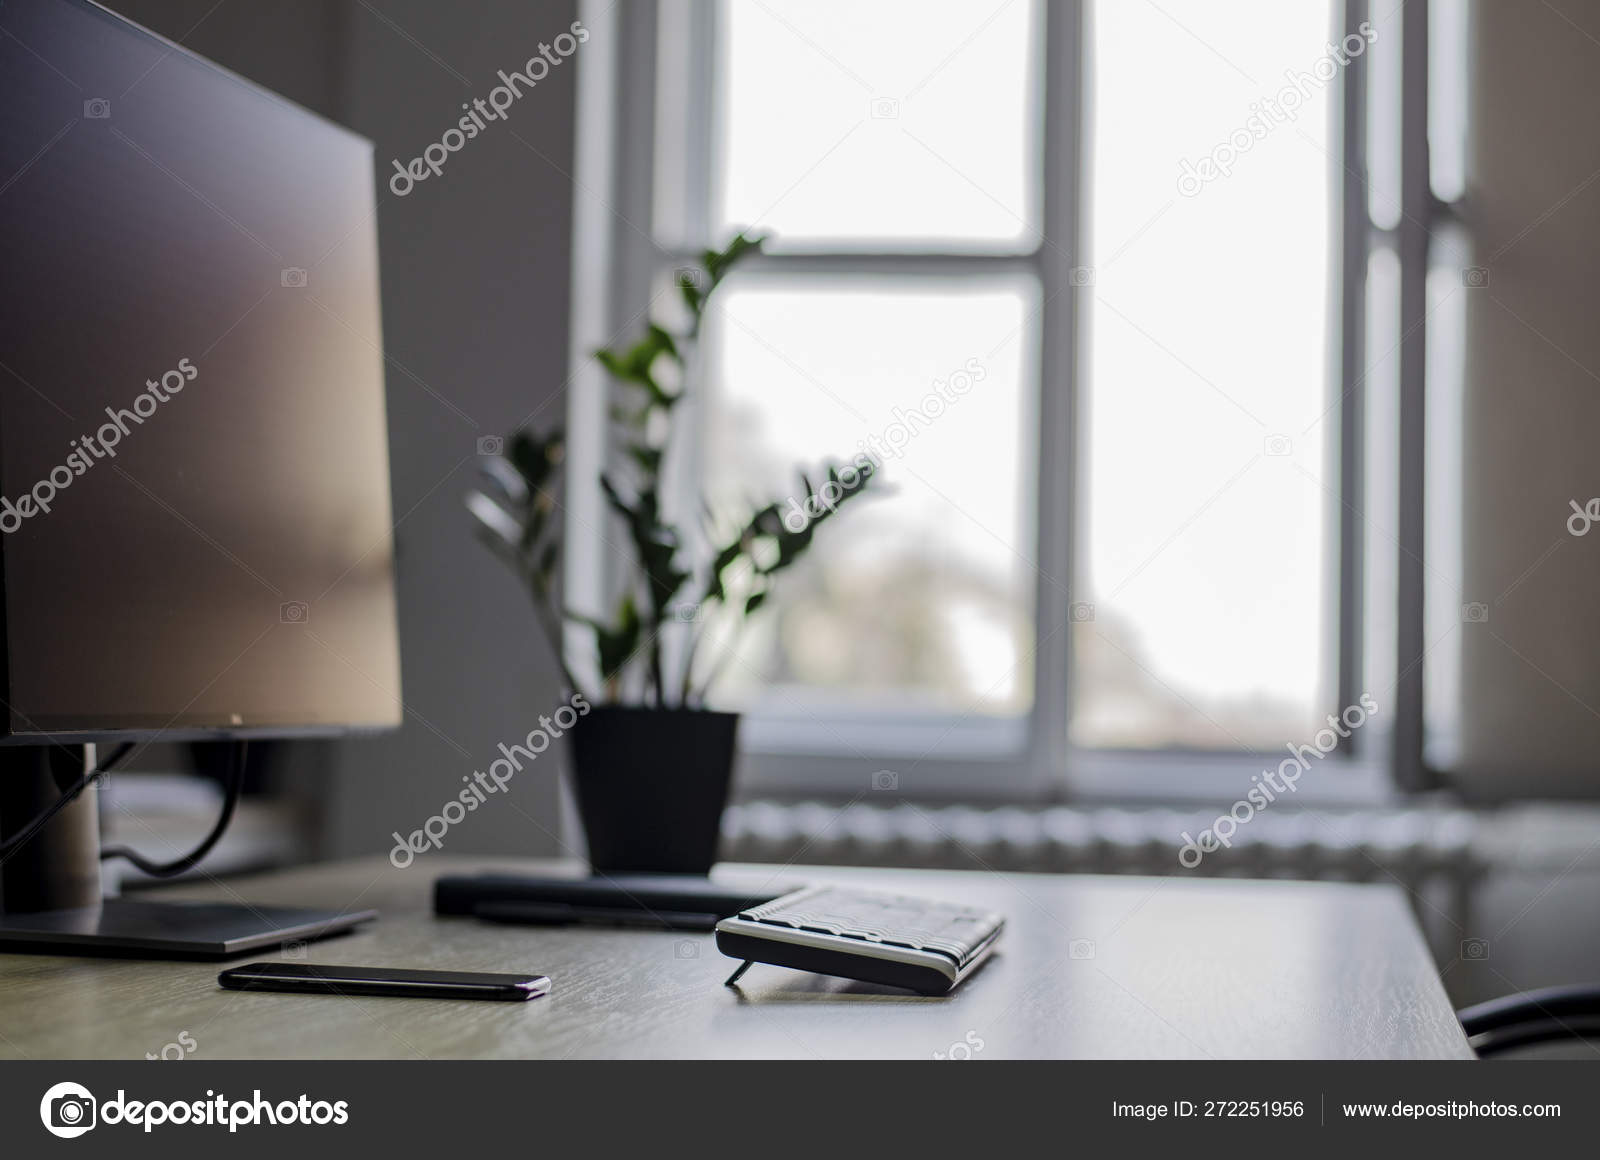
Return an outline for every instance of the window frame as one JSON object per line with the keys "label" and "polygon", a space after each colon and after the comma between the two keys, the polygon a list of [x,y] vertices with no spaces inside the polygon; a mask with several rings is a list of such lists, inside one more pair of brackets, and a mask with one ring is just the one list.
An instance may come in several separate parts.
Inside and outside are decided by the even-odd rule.
{"label": "window frame", "polygon": [[[751,259],[755,271],[856,272],[920,274],[1029,270],[1040,286],[1036,469],[1033,706],[1020,718],[791,712],[747,712],[741,731],[740,796],[873,799],[891,769],[894,798],[1028,801],[1083,799],[1227,802],[1239,797],[1270,751],[1114,750],[1073,747],[1067,735],[1072,636],[1069,621],[1077,526],[1079,385],[1083,382],[1083,318],[1071,269],[1082,265],[1085,197],[1088,0],[1039,0],[1034,9],[1039,33],[1040,235],[1025,252],[795,251]],[[682,264],[699,247],[663,245],[650,233],[657,218],[656,121],[664,111],[684,122],[687,138],[673,225],[680,237],[705,238],[710,224],[713,125],[688,110],[710,108],[717,14],[712,0],[671,5],[666,32],[683,67],[675,91],[663,92],[657,64],[665,8],[661,0],[634,0],[625,7],[580,0],[580,17],[593,34],[579,71],[568,471],[567,591],[615,595],[600,532],[605,514],[595,478],[606,459],[604,410],[608,385],[588,353],[640,325],[660,271]],[[1341,75],[1342,156],[1331,166],[1335,292],[1330,296],[1329,386],[1340,391],[1334,449],[1341,483],[1328,505],[1337,583],[1332,599],[1339,705],[1355,703],[1362,678],[1362,479],[1364,414],[1366,270],[1372,247],[1394,243],[1369,222],[1366,202],[1365,57],[1356,57]],[[1399,227],[1403,301],[1400,552],[1396,708],[1386,731],[1368,728],[1358,748],[1335,751],[1341,776],[1306,780],[1297,797],[1304,803],[1379,803],[1396,787],[1421,786],[1420,376],[1414,363],[1423,328],[1412,312],[1416,276],[1404,232],[1415,228],[1409,211]],[[1405,133],[1413,133],[1418,99],[1426,132],[1426,5],[1405,5]],[[1366,0],[1345,0],[1336,22],[1348,32],[1366,18]],[[1411,210],[1413,140],[1406,136],[1405,206]],[[1422,9],[1421,73],[1414,59],[1416,9]]]}

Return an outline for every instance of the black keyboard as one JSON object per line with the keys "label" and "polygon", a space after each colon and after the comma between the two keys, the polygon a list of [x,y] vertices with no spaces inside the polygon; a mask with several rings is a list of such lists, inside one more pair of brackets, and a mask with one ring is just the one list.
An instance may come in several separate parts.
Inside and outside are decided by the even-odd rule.
{"label": "black keyboard", "polygon": [[999,914],[979,908],[853,888],[822,886],[800,890],[723,920],[716,925],[717,946],[725,954],[745,962],[727,982],[734,983],[754,961],[824,974],[906,988],[928,995],[947,994],[981,964],[991,950],[1005,922]]}

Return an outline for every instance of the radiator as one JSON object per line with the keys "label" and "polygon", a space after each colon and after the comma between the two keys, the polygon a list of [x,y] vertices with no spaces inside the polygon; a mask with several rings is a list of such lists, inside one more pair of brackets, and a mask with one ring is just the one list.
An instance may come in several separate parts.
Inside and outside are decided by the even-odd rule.
{"label": "radiator", "polygon": [[1039,808],[898,804],[890,807],[753,801],[729,807],[723,821],[723,856],[732,860],[1056,872],[1205,875],[1399,882],[1415,890],[1435,879],[1468,882],[1484,869],[1477,814],[1464,809],[1440,807],[1350,811],[1261,811],[1231,837],[1231,847],[1201,854],[1192,870],[1178,861],[1185,833],[1195,837],[1216,821],[1216,815],[1174,810],[1059,806]]}

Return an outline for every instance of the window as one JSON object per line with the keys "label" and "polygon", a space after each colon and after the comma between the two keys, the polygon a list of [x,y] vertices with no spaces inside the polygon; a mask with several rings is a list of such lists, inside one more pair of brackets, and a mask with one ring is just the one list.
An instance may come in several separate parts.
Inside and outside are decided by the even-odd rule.
{"label": "window", "polygon": [[[741,227],[771,232],[769,250],[730,279],[705,330],[703,388],[675,469],[685,504],[698,492],[729,506],[796,490],[795,470],[881,447],[892,493],[851,506],[746,635],[718,687],[717,701],[746,712],[747,789],[826,793],[870,790],[872,771],[895,767],[900,791],[1011,796],[1055,790],[1233,797],[1266,752],[1304,741],[1373,682],[1389,683],[1416,627],[1397,513],[1415,490],[1396,465],[1415,424],[1401,422],[1402,212],[1399,33],[1382,45],[1361,3],[1101,4],[903,0],[696,0],[584,12],[596,35],[580,79],[580,254],[575,336],[578,354],[633,328],[665,300],[675,265]],[[1387,723],[1340,746],[1337,796],[1367,792],[1387,745]],[[603,518],[597,499],[574,494],[572,585],[604,586],[604,552],[585,531]],[[573,392],[574,485],[603,458],[598,401],[584,389]]]}
{"label": "window", "polygon": [[710,368],[700,478],[714,510],[735,510],[748,494],[783,496],[796,492],[795,465],[850,459],[860,447],[883,447],[885,494],[851,505],[847,517],[825,527],[818,551],[786,577],[776,612],[749,625],[718,689],[720,703],[758,707],[764,698],[824,715],[842,698],[895,713],[1023,715],[1031,703],[1032,451],[1035,370],[1028,343],[1039,297],[1035,282],[1023,276],[905,277],[872,272],[755,276],[730,285],[709,330]]}
{"label": "window", "polygon": [[713,229],[717,235],[753,224],[776,233],[781,248],[995,252],[1028,252],[1038,245],[1039,78],[1035,54],[1038,0],[979,6],[967,0],[881,0],[867,5],[846,0],[719,0],[713,79]]}
{"label": "window", "polygon": [[1095,287],[1080,303],[1088,323],[1085,438],[1083,568],[1095,620],[1076,627],[1072,739],[1087,746],[1271,749],[1313,733],[1336,704],[1329,640],[1337,483],[1328,346],[1333,225],[1330,132],[1338,85],[1317,75],[1335,18],[1330,3],[1183,6],[1181,18],[1155,4],[1100,4],[1092,11],[1088,237]]}
{"label": "window", "polygon": [[[1040,273],[1038,5],[1021,0],[989,11],[964,3],[723,3],[710,7],[712,54],[707,92],[709,239],[753,227],[771,236],[767,266],[730,283],[709,326],[699,480],[714,506],[796,491],[796,468],[868,453],[882,461],[884,492],[827,529],[825,545],[786,580],[776,608],[747,631],[717,690],[721,703],[793,719],[881,713],[905,719],[974,715],[1016,720],[1032,703],[1035,452]],[[659,86],[673,85],[675,22],[695,20],[684,7],[664,6]],[[682,149],[682,126],[658,119],[656,145],[662,155]],[[658,212],[657,232],[673,233],[671,216]]]}

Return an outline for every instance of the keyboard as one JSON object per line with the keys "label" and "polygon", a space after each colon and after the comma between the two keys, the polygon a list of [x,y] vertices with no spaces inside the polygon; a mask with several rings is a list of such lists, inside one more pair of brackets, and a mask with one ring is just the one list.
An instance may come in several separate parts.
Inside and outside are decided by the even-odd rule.
{"label": "keyboard", "polygon": [[989,954],[1005,922],[1001,915],[978,908],[847,887],[819,886],[799,890],[722,920],[715,928],[718,950],[744,963],[727,981],[732,986],[754,962],[905,988],[927,995],[945,995],[975,970]]}

